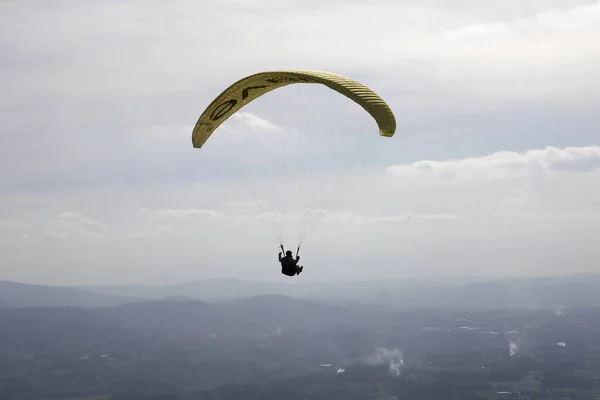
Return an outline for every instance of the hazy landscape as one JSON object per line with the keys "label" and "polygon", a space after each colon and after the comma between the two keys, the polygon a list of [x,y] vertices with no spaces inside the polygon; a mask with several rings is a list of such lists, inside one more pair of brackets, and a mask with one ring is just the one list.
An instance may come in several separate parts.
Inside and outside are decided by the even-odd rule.
{"label": "hazy landscape", "polygon": [[170,286],[103,287],[85,288],[39,286],[0,282],[0,398],[8,400],[36,398],[53,399],[95,398],[130,399],[424,399],[428,398],[467,399],[519,398],[538,399],[589,399],[600,395],[600,275],[588,275],[444,285],[440,283],[366,282],[307,283],[290,285],[236,280],[210,280]]}

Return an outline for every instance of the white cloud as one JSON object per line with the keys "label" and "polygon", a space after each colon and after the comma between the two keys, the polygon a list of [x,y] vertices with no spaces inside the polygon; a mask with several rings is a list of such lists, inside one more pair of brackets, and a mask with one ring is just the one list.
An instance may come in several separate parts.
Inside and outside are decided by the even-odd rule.
{"label": "white cloud", "polygon": [[595,2],[590,4],[580,5],[570,8],[558,8],[546,10],[528,16],[500,22],[474,24],[449,32],[444,35],[447,39],[456,41],[473,39],[492,40],[521,40],[525,37],[534,38],[546,35],[546,41],[548,34],[561,35],[561,34],[598,33],[599,29],[597,23],[600,19],[600,2]]}
{"label": "white cloud", "polygon": [[[51,283],[173,282],[215,276],[274,278],[278,234],[293,248],[300,230],[289,210],[311,209],[315,229],[310,229],[303,250],[309,279],[337,278],[342,268],[348,278],[400,277],[414,275],[533,275],[597,269],[600,204],[598,131],[600,102],[600,1],[559,0],[417,1],[232,1],[216,2],[208,12],[201,3],[184,0],[169,1],[91,2],[57,0],[46,6],[32,1],[0,2],[0,203],[0,278]],[[395,112],[399,128],[393,139],[379,138],[373,120],[356,103],[321,85],[290,85],[265,95],[225,122],[202,150],[191,148],[191,128],[204,108],[228,85],[253,72],[285,68],[316,68],[342,73],[364,82],[384,98]],[[345,173],[348,161],[355,168]],[[313,203],[313,188],[320,187]]]}
{"label": "white cloud", "polygon": [[199,209],[169,209],[157,210],[141,209],[140,212],[145,213],[151,213],[161,217],[184,219],[182,218],[209,218],[213,219],[218,218],[222,220],[226,219],[231,221],[253,219],[281,223],[285,220],[290,219],[299,219],[304,220],[312,219],[328,224],[354,225],[388,223],[412,223],[449,220],[459,220],[467,218],[463,215],[439,214],[428,215],[424,214],[408,214],[385,216],[369,216],[360,214],[356,214],[349,210],[333,212],[325,210],[315,210],[311,209],[299,210],[295,213],[284,214],[271,212],[267,213],[241,214],[230,214],[218,211]]}
{"label": "white cloud", "polygon": [[[599,254],[593,238],[597,237],[600,218],[600,193],[594,184],[600,177],[599,170],[573,167],[590,152],[564,150],[565,154],[542,150],[532,150],[515,155],[518,160],[540,157],[537,161],[548,167],[542,173],[494,180],[453,179],[451,186],[443,180],[415,180],[413,176],[385,174],[385,170],[376,169],[351,177],[345,189],[330,204],[330,208],[309,210],[300,221],[305,222],[309,214],[313,223],[302,248],[304,263],[320,265],[312,279],[325,279],[336,276],[338,268],[350,268],[346,276],[351,279],[382,276],[395,277],[461,274],[488,276],[554,274],[563,272],[568,264],[571,272],[592,270]],[[305,233],[296,216],[278,214],[276,210],[237,209],[211,199],[243,199],[243,189],[231,186],[191,185],[153,199],[153,205],[129,211],[110,198],[121,199],[124,192],[104,193],[104,207],[88,208],[91,195],[70,196],[70,209],[85,208],[96,217],[73,211],[59,212],[51,216],[21,214],[22,218],[4,220],[0,228],[4,256],[20,267],[7,276],[23,278],[37,269],[36,254],[45,254],[41,266],[51,261],[57,270],[72,277],[71,281],[84,282],[90,279],[83,272],[95,267],[94,278],[107,283],[119,275],[119,281],[180,281],[200,277],[223,276],[275,278],[269,261],[278,247],[277,234],[284,234],[286,247],[294,248],[299,234]],[[452,168],[461,177],[460,167],[472,172],[473,166],[466,159],[452,161]],[[247,269],[239,271],[238,264],[248,265]],[[552,173],[558,164],[562,174]],[[502,170],[505,164],[491,163]],[[367,270],[360,268],[366,263],[372,266]],[[29,247],[26,252],[20,250],[25,243]],[[129,271],[126,278],[117,271]],[[57,205],[66,203],[56,198]],[[194,203],[201,207],[185,207]],[[164,275],[167,265],[170,276]]]}
{"label": "white cloud", "polygon": [[223,217],[225,214],[216,211],[200,209],[166,209],[160,210],[143,208],[139,210],[144,213],[153,213],[160,216],[172,217],[195,218],[216,218]]}
{"label": "white cloud", "polygon": [[589,171],[600,169],[600,146],[556,148],[550,146],[544,149],[529,150],[523,153],[503,151],[480,157],[476,157],[458,160],[436,161],[423,160],[407,165],[390,166],[388,172],[398,176],[415,176],[419,178],[432,177],[440,179],[505,179],[525,177],[537,174],[572,170]]}
{"label": "white cloud", "polygon": [[258,204],[261,204],[260,199],[256,199],[258,200],[237,201],[228,201],[224,202],[224,205],[228,207],[239,208],[252,208],[257,207]]}
{"label": "white cloud", "polygon": [[242,124],[250,128],[262,131],[276,131],[280,129],[280,127],[266,120],[251,113],[247,112],[238,112],[231,117],[238,121]]}
{"label": "white cloud", "polygon": [[34,218],[32,213],[27,213],[18,219],[0,221],[0,237],[3,243],[18,246],[30,246],[40,241],[49,240],[55,240],[68,241],[74,243],[83,240],[101,240],[105,238],[104,225],[98,221],[91,220],[78,212],[66,211],[47,219]]}
{"label": "white cloud", "polygon": [[[501,21],[474,23],[446,32],[441,36],[446,47],[446,55],[451,60],[464,60],[468,57],[470,63],[449,63],[443,71],[450,77],[463,77],[477,83],[486,78],[485,87],[488,91],[492,84],[497,96],[516,91],[522,96],[530,97],[534,93],[546,93],[560,91],[568,92],[585,90],[584,85],[593,85],[598,88],[594,71],[597,65],[600,52],[595,44],[600,38],[600,1],[587,4],[582,4],[572,7],[564,6],[539,11],[526,16]],[[471,85],[466,90],[478,90]],[[589,41],[579,40],[588,36]],[[494,96],[494,92],[489,92],[489,96]],[[495,85],[490,78],[497,80]],[[564,75],[570,73],[571,79]]]}

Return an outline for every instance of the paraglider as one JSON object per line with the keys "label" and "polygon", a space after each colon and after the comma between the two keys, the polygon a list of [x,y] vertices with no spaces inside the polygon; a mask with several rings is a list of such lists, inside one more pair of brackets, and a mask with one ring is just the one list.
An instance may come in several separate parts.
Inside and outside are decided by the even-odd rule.
{"label": "paraglider", "polygon": [[[192,142],[194,148],[202,148],[210,137],[220,125],[246,105],[261,96],[273,90],[292,84],[321,84],[343,95],[362,107],[375,121],[379,129],[380,136],[387,137],[392,137],[396,129],[396,123],[395,116],[386,102],[373,91],[358,81],[335,73],[315,70],[275,70],[253,74],[241,79],[231,85],[212,101],[200,116],[193,129]],[[282,273],[289,276],[296,276],[302,271],[303,267],[297,265],[299,258],[298,253],[293,259],[291,251],[287,251],[285,258],[279,252],[279,260],[282,265]],[[284,250],[282,243],[280,242],[280,249]]]}
{"label": "paraglider", "polygon": [[303,266],[299,266],[297,265],[300,258],[297,251],[295,259],[292,255],[292,250],[285,251],[285,257],[282,257],[282,253],[284,250],[283,245],[280,246],[282,252],[279,252],[279,261],[281,265],[281,273],[288,276],[292,276],[299,275],[303,270]]}

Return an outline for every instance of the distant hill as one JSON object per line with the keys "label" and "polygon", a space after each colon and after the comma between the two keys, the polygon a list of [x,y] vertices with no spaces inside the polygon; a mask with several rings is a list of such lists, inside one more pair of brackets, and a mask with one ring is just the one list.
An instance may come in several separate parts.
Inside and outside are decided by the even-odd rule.
{"label": "distant hill", "polygon": [[134,298],[123,296],[112,296],[97,292],[67,287],[59,287],[40,285],[33,285],[4,281],[0,281],[0,308],[39,307],[52,307],[75,306],[84,308],[112,306],[136,300]]}
{"label": "distant hill", "polygon": [[195,281],[172,285],[135,285],[101,286],[78,286],[78,288],[110,295],[129,296],[145,299],[173,297],[186,297],[208,301],[232,300],[264,295],[280,295],[319,300],[336,299],[368,299],[383,295],[412,291],[418,293],[425,289],[429,289],[437,287],[444,287],[455,283],[444,281],[435,282],[431,281],[346,281],[286,283],[271,281],[258,281],[234,279],[208,279],[210,280]]}
{"label": "distant hill", "polygon": [[150,286],[137,285],[129,286],[97,286],[57,287],[0,282],[0,307],[5,308],[32,306],[58,306],[103,307],[150,300],[178,302],[182,300],[201,300],[210,303],[254,298],[253,303],[260,302],[260,296],[285,296],[331,304],[359,306],[373,304],[400,309],[462,309],[477,308],[500,309],[542,309],[554,311],[561,308],[600,306],[600,274],[473,282],[447,281],[402,281],[306,282],[294,283],[249,281],[234,279],[215,279],[174,285]]}
{"label": "distant hill", "polygon": [[600,306],[600,274],[488,281],[486,282],[416,281],[308,282],[290,284],[275,282],[261,282],[232,279],[223,279],[199,281],[167,286],[133,286],[85,287],[85,289],[109,295],[130,296],[146,299],[169,297],[185,297],[212,302],[216,301],[242,299],[249,297],[264,295],[284,295],[293,297],[346,304],[357,304],[362,303],[388,305],[397,308],[489,308],[555,309],[561,307]]}
{"label": "distant hill", "polygon": [[279,294],[283,295],[294,291],[294,285],[283,284],[285,283],[229,279],[209,279],[211,280],[196,281],[172,285],[128,285],[106,286],[78,286],[79,289],[95,291],[102,294],[121,296],[129,296],[145,299],[173,297],[186,297],[211,301],[238,299],[259,295],[268,294]]}

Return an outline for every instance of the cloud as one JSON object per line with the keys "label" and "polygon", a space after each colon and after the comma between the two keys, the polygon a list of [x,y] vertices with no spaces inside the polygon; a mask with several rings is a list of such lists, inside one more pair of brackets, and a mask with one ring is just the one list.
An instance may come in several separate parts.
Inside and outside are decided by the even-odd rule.
{"label": "cloud", "polygon": [[334,212],[329,212],[325,210],[317,210],[307,209],[301,213],[308,218],[320,220],[326,223],[347,225],[346,224],[354,225],[377,224],[410,224],[443,221],[461,220],[467,217],[463,215],[441,214],[414,214],[410,213],[398,215],[380,216],[369,216],[355,213],[349,210]]}
{"label": "cloud", "polygon": [[[580,4],[570,7],[565,2],[565,6],[536,11],[527,15],[500,21],[478,22],[445,32],[441,37],[447,48],[447,57],[452,60],[460,60],[470,56],[470,63],[464,63],[462,70],[455,69],[458,65],[448,64],[444,71],[454,77],[460,76],[479,81],[487,77],[486,87],[493,83],[489,78],[495,78],[497,82],[494,87],[496,94],[490,92],[489,95],[504,95],[511,91],[517,91],[521,95],[559,91],[583,90],[583,84],[597,85],[593,78],[599,50],[594,44],[600,37],[600,1],[586,4]],[[578,79],[556,79],[566,71],[577,72]],[[585,36],[590,37],[592,41],[578,41]],[[519,76],[528,80],[520,79],[510,82],[507,78],[518,78]],[[500,87],[500,83],[508,84],[507,88]],[[478,90],[473,86],[469,86],[467,90]],[[517,83],[523,85],[520,90],[516,85]]]}
{"label": "cloud", "polygon": [[142,208],[139,212],[146,213],[151,213],[155,214],[159,216],[169,217],[198,218],[217,218],[225,216],[225,214],[216,211],[199,209],[165,209],[159,210]]}
{"label": "cloud", "polygon": [[597,23],[600,19],[600,2],[595,2],[588,4],[582,4],[572,7],[548,9],[531,15],[500,22],[481,23],[469,25],[453,31],[447,32],[444,36],[447,40],[458,41],[473,39],[492,40],[522,40],[524,36],[530,39],[541,38],[546,35],[551,34],[559,35],[563,33],[577,34],[582,32],[595,33],[599,31]]}
{"label": "cloud", "polygon": [[251,113],[247,112],[238,112],[231,117],[247,127],[266,132],[272,131],[276,131],[282,128],[270,122]]}
{"label": "cloud", "polygon": [[[593,270],[597,265],[600,208],[598,131],[600,38],[599,1],[565,0],[415,1],[238,1],[217,1],[211,9],[190,0],[103,2],[57,0],[46,6],[32,1],[0,2],[0,197],[0,278],[49,283],[152,283],[228,276],[272,279],[277,267],[270,264],[281,236],[292,247],[307,233],[303,248],[309,279],[338,279],[341,270],[350,279],[453,275],[507,276]],[[288,85],[261,97],[227,120],[200,151],[191,146],[191,131],[201,112],[225,88],[242,77],[260,71],[287,68],[327,69],[360,80],[384,98],[396,115],[398,129],[394,138],[380,138],[374,120],[353,101],[322,85]],[[310,210],[310,229],[304,227],[293,211]]]}
{"label": "cloud", "polygon": [[258,201],[258,204],[262,203],[258,200],[248,200],[246,201],[228,201],[224,202],[224,205],[228,207],[239,208],[243,208],[256,207]]}
{"label": "cloud", "polygon": [[356,214],[349,210],[333,212],[325,210],[317,210],[311,209],[299,210],[295,213],[285,214],[274,212],[247,214],[230,214],[218,211],[199,209],[169,209],[157,210],[141,209],[140,212],[153,214],[157,216],[169,218],[201,218],[238,220],[247,219],[265,220],[271,222],[280,222],[286,219],[310,219],[329,224],[349,224],[354,225],[388,223],[412,223],[450,220],[460,220],[466,218],[464,215],[436,214],[432,215],[418,214],[409,214],[385,216],[379,217]]}
{"label": "cloud", "polygon": [[26,213],[22,218],[9,220],[0,221],[0,237],[5,244],[30,246],[36,242],[46,240],[51,240],[66,241],[74,243],[84,240],[99,240],[104,238],[104,231],[105,227],[102,223],[90,219],[78,212],[72,211],[65,211],[49,219],[36,218],[32,213]]}
{"label": "cloud", "polygon": [[600,168],[600,146],[578,147],[570,147],[561,149],[550,146],[544,149],[529,150],[523,153],[504,151],[498,152],[482,157],[476,157],[458,160],[436,161],[423,160],[407,165],[390,166],[387,171],[396,176],[412,176],[421,178],[430,177],[441,179],[502,179],[517,178],[546,173],[574,170],[583,171],[592,171]]}

